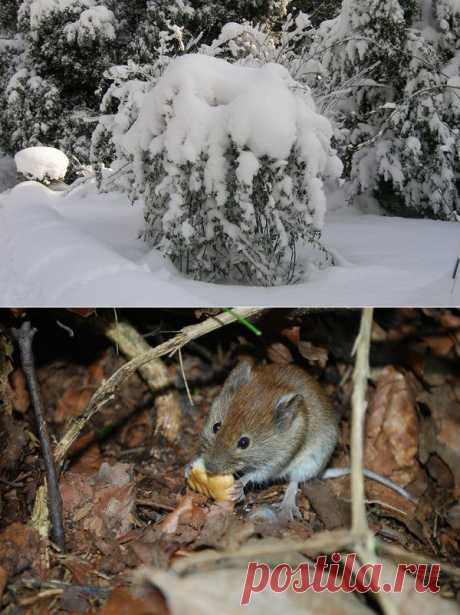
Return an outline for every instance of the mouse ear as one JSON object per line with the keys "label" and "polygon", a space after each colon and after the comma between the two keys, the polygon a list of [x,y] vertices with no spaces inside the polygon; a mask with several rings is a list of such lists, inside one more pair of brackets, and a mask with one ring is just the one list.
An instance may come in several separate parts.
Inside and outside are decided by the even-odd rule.
{"label": "mouse ear", "polygon": [[275,407],[275,424],[281,432],[288,430],[291,426],[298,413],[299,406],[303,399],[302,395],[295,393],[289,393],[291,394],[286,394],[279,398]]}
{"label": "mouse ear", "polygon": [[239,388],[245,384],[248,384],[251,378],[252,368],[252,364],[248,361],[243,361],[236,366],[229,375],[224,385],[222,392],[225,396],[226,395],[232,396]]}
{"label": "mouse ear", "polygon": [[232,399],[241,386],[248,383],[251,379],[252,365],[249,361],[243,361],[236,366],[232,371],[225,382],[221,392],[213,402],[211,406],[206,425],[202,433],[203,442],[210,438],[214,439],[216,431],[215,426],[217,423],[222,424],[230,408]]}

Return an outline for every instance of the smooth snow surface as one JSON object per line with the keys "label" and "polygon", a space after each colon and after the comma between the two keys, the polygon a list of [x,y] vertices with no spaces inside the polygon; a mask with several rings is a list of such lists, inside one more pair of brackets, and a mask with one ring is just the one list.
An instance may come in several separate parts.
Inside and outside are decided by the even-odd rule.
{"label": "smooth snow surface", "polygon": [[460,245],[460,226],[456,223],[416,220],[361,214],[352,209],[340,209],[326,215],[324,241],[336,256],[337,266],[311,273],[308,280],[296,286],[269,288],[239,287],[201,283],[183,278],[159,254],[137,238],[143,219],[142,202],[130,207],[125,197],[117,193],[98,194],[92,182],[81,183],[68,194],[54,192],[35,182],[25,182],[0,195],[0,302],[3,307],[26,306],[208,306],[244,305],[277,306],[394,306],[398,305],[437,306],[458,305],[460,300],[460,281],[453,287],[452,275]]}
{"label": "smooth snow surface", "polygon": [[15,156],[17,171],[26,177],[35,179],[41,181],[46,180],[56,180],[63,179],[67,171],[69,160],[65,154],[56,148],[40,146],[26,148],[18,152]]}

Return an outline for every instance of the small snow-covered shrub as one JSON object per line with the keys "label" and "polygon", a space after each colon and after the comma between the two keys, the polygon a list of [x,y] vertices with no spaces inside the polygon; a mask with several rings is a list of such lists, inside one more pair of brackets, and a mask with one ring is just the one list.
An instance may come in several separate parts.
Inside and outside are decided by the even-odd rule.
{"label": "small snow-covered shrub", "polygon": [[69,163],[69,160],[65,154],[59,150],[51,147],[38,146],[24,149],[18,152],[15,156],[15,162],[18,173],[28,179],[33,179],[46,184],[55,181],[61,180],[65,177]]}
{"label": "small snow-covered shrub", "polygon": [[131,196],[145,199],[145,229],[143,236],[172,261],[180,271],[196,279],[272,285],[293,282],[299,274],[295,245],[300,241],[318,246],[325,212],[323,177],[340,175],[340,164],[330,147],[331,129],[329,122],[316,113],[309,91],[298,86],[281,65],[270,64],[257,68],[237,66],[216,58],[189,54],[172,62],[155,87],[144,96],[137,119],[125,134],[115,139],[119,168],[131,161],[134,181]]}

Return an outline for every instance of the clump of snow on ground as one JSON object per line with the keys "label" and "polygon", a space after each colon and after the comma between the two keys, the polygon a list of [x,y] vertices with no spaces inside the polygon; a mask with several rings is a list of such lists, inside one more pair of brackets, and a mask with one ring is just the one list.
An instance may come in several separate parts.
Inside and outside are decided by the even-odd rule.
{"label": "clump of snow on ground", "polygon": [[56,180],[61,180],[65,177],[69,163],[68,157],[62,152],[56,148],[40,146],[23,149],[15,155],[15,160],[17,171],[27,178],[45,182]]}
{"label": "clump of snow on ground", "polygon": [[[0,301],[1,307],[91,305],[143,306],[181,306],[200,305],[220,307],[237,303],[241,305],[280,306],[304,305],[307,297],[309,306],[418,305],[438,307],[456,305],[460,300],[460,280],[455,284],[452,278],[459,247],[458,223],[367,215],[346,207],[327,214],[323,240],[335,256],[336,265],[324,270],[311,272],[308,280],[295,285],[271,288],[219,285],[193,281],[180,276],[160,254],[138,239],[138,232],[143,223],[142,200],[131,207],[127,198],[119,193],[99,194],[93,180],[84,180],[67,193],[57,193],[36,182],[25,182],[0,195]],[[303,257],[303,248],[299,246],[299,258]],[[341,199],[335,194],[336,204]]]}

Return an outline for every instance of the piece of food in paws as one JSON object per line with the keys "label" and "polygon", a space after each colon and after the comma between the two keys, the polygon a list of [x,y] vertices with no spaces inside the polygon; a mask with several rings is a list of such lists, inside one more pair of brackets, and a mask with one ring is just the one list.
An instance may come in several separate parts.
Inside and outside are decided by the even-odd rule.
{"label": "piece of food in paws", "polygon": [[231,501],[230,493],[231,489],[234,484],[235,480],[232,475],[208,475],[202,462],[197,462],[192,467],[189,475],[187,479],[187,483],[193,490],[212,498],[217,501]]}

